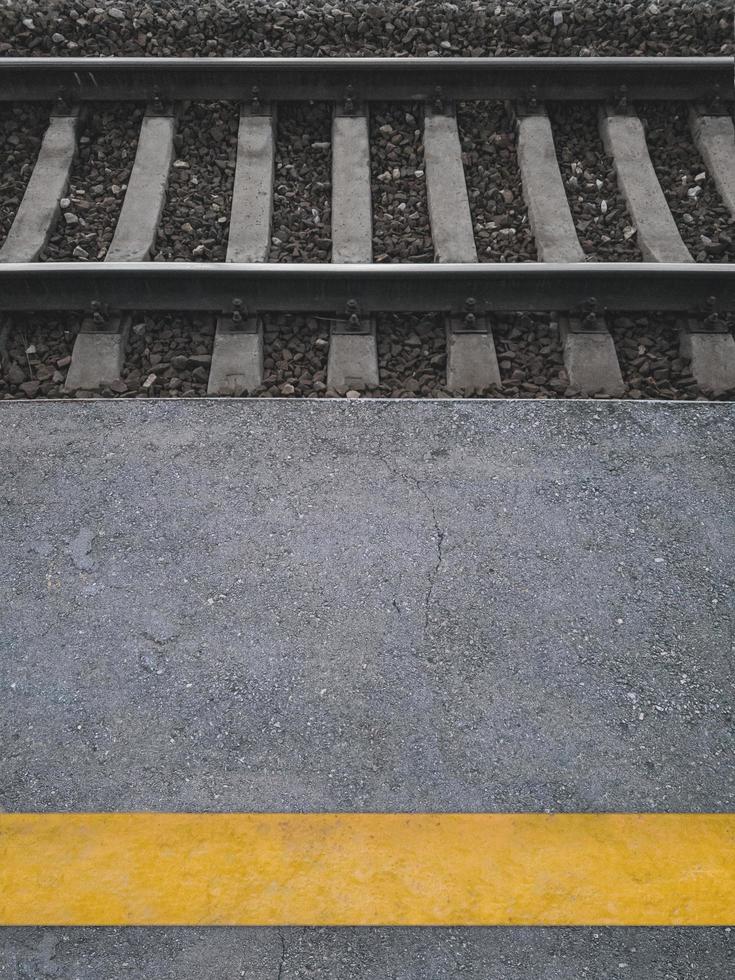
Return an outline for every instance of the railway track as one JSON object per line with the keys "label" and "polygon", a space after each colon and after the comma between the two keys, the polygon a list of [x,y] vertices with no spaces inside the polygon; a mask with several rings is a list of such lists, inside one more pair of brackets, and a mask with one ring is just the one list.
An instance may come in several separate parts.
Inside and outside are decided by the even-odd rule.
{"label": "railway track", "polygon": [[[735,307],[735,264],[721,261],[697,262],[685,243],[654,168],[638,106],[654,102],[687,104],[687,127],[707,170],[703,176],[735,219],[735,142],[733,138],[733,63],[731,58],[264,59],[0,58],[0,102],[52,106],[40,150],[0,252],[0,311],[82,311],[81,324],[64,384],[67,391],[100,389],[120,378],[133,311],[202,311],[217,317],[207,388],[210,395],[257,391],[263,382],[263,321],[266,314],[317,312],[329,318],[327,389],[374,390],[380,386],[376,321],[377,314],[431,312],[444,318],[447,340],[446,386],[453,392],[503,391],[494,333],[499,315],[556,311],[566,375],[575,392],[620,396],[625,386],[609,325],[609,311],[668,311],[676,315],[682,353],[701,392],[718,395],[735,390],[735,343],[726,318]],[[183,105],[201,99],[240,103],[225,262],[151,261],[176,157],[177,119]],[[63,209],[84,118],[92,103],[145,105],[133,165],[104,261],[40,262]],[[277,116],[283,103],[325,102],[331,106],[331,263],[273,263],[271,258]],[[515,155],[537,262],[479,262],[458,123],[458,105],[505,101],[515,128]],[[427,203],[434,262],[374,262],[370,127],[371,107],[378,102],[418,105]],[[592,106],[643,262],[587,262],[557,156],[549,105]]]}

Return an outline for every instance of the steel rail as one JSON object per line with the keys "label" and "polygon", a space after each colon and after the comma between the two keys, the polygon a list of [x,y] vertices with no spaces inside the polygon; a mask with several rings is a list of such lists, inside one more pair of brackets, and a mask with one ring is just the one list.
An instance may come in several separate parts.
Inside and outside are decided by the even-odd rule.
{"label": "steel rail", "polygon": [[522,311],[576,310],[593,296],[601,309],[694,311],[706,309],[709,298],[714,296],[717,310],[735,310],[735,264],[582,263],[578,264],[527,263],[487,264],[376,264],[368,265],[191,263],[73,263],[0,264],[0,310],[89,310],[95,301],[117,310],[229,310],[237,297],[247,311],[341,311],[353,299],[361,312],[396,311],[462,311],[468,298],[475,298],[477,311]]}
{"label": "steel rail", "polygon": [[623,90],[630,99],[733,101],[733,57],[442,58],[306,58],[34,57],[30,58],[0,57],[0,101],[51,100],[60,96],[77,101],[142,101],[158,95],[162,100],[219,99],[272,101],[297,100],[462,100],[495,99],[598,100],[618,98]]}

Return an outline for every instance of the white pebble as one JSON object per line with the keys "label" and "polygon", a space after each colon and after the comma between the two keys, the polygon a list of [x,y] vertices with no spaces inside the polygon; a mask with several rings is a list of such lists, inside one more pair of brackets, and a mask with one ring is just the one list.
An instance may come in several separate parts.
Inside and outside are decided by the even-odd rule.
{"label": "white pebble", "polygon": [[67,211],[64,216],[67,226],[75,226],[79,223],[79,219],[77,215],[71,212]]}
{"label": "white pebble", "polygon": [[552,18],[554,26],[557,27],[562,24],[564,19],[562,11],[555,11]]}

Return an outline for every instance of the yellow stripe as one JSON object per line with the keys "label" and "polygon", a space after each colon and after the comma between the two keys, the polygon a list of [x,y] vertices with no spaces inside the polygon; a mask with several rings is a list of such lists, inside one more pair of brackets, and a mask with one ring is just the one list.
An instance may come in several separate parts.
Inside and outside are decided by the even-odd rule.
{"label": "yellow stripe", "polygon": [[195,925],[461,925],[722,925],[735,923],[735,814],[204,814],[116,813],[112,814],[0,814],[0,925]]}

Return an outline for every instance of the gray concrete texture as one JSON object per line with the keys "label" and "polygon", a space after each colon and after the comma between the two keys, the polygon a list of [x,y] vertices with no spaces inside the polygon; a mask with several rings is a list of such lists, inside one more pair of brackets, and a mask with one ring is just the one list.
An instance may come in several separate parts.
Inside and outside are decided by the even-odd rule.
{"label": "gray concrete texture", "polygon": [[[189,401],[0,404],[0,494],[2,622],[0,626],[0,806],[6,810],[162,810],[719,811],[735,809],[733,518],[735,412],[730,405],[596,402]],[[644,977],[648,980],[726,980],[735,973],[734,933],[723,929],[63,929],[5,929],[0,936],[0,978],[229,978],[466,977],[488,980]]]}
{"label": "gray concrete texture", "polygon": [[733,703],[734,410],[728,405],[405,402],[164,402],[1,405],[3,594],[1,741],[14,747],[4,764],[3,805],[6,809],[299,810],[720,810],[735,806]]}
{"label": "gray concrete texture", "polygon": [[399,980],[602,980],[731,980],[735,969],[735,929],[545,928],[500,928],[487,929],[273,928],[5,929],[0,936],[0,980],[215,980]]}

